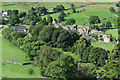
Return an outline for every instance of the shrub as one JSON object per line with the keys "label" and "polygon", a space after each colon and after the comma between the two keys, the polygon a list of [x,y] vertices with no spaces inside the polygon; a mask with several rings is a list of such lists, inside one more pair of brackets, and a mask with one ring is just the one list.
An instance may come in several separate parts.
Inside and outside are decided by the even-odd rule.
{"label": "shrub", "polygon": [[29,70],[29,74],[32,75],[34,74],[34,71],[31,67]]}

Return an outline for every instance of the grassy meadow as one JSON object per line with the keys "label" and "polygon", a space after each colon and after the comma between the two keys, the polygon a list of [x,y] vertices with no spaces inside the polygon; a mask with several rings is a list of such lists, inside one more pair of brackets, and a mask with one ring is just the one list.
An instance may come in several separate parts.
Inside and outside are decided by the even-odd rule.
{"label": "grassy meadow", "polygon": [[113,49],[114,45],[115,44],[110,43],[112,44],[103,43],[93,42],[90,44],[94,47],[99,47],[104,49],[107,50],[111,51]]}
{"label": "grassy meadow", "polygon": [[[8,78],[40,78],[40,69],[38,67],[34,67],[31,63],[31,65],[23,65],[13,64],[5,62],[2,62],[6,65],[2,65],[2,76],[6,76]],[[1,42],[2,40],[2,44],[0,44],[0,45],[2,48],[2,59],[7,60],[9,60],[19,62],[26,62],[24,61],[29,60],[25,57],[26,55],[27,54],[15,46],[7,40],[2,37],[0,37]],[[31,68],[33,68],[35,74],[31,76],[31,75],[28,74],[28,70]]]}
{"label": "grassy meadow", "polygon": [[2,37],[0,37],[2,40],[2,59],[7,60],[9,60],[19,62],[23,62],[27,60],[26,57],[26,53],[21,50],[15,46],[15,45],[11,43],[7,40]]}
{"label": "grassy meadow", "polygon": [[113,37],[117,39],[118,39],[118,29],[109,29],[105,30],[106,35],[107,34],[111,34],[112,36]]}
{"label": "grassy meadow", "polygon": [[3,2],[2,5],[2,10],[19,10],[19,12],[27,12],[28,10],[22,7],[18,6],[16,2],[9,2],[11,3],[7,2]]}

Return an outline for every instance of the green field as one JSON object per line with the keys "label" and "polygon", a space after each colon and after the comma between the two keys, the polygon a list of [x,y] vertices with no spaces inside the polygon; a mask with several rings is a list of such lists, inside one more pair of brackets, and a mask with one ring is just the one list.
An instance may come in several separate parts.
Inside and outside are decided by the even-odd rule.
{"label": "green field", "polygon": [[117,39],[118,39],[118,29],[109,29],[105,30],[106,35],[107,34],[111,34],[112,36],[113,37]]}
{"label": "green field", "polygon": [[0,37],[2,40],[2,59],[14,61],[19,62],[23,62],[27,60],[26,57],[26,53],[21,50],[15,46],[7,40],[3,38]]}
{"label": "green field", "polygon": [[[107,18],[105,21],[105,22],[110,21],[111,23],[115,23],[114,19],[115,19],[116,16],[117,18],[117,15],[110,12],[109,13],[109,8],[112,7],[113,7],[117,10],[116,6],[115,8],[115,3],[111,4],[106,4],[102,5],[104,4],[91,5],[84,7],[80,8],[76,8],[76,11],[84,10],[84,9],[87,11],[80,13],[82,12],[76,13],[72,13],[71,14],[71,10],[63,11],[66,13],[68,13],[69,11],[70,14],[65,17],[65,21],[61,22],[62,24],[66,24],[65,23],[67,19],[71,19],[71,18],[76,20],[76,23],[74,24],[78,25],[82,25],[87,22],[88,22],[89,18],[89,17],[93,16],[97,16],[101,19]],[[54,13],[56,14],[51,14],[49,15],[55,19],[58,19],[59,13]],[[47,15],[43,16],[41,17],[46,17]],[[113,17],[113,18],[109,18],[109,17]],[[103,22],[102,20],[101,22]]]}
{"label": "green field", "polygon": [[114,44],[101,43],[96,42],[92,42],[91,45],[94,47],[100,47],[106,50],[112,51],[111,50],[113,49],[114,45]]}
{"label": "green field", "polygon": [[[117,17],[117,15],[110,12],[109,13],[109,8],[112,7],[114,7],[117,11],[117,6],[116,8],[115,3],[110,3],[112,4],[101,4],[91,5],[84,7],[80,8],[76,8],[76,11],[83,10],[85,9],[86,11],[82,13],[72,13],[71,12],[71,10],[64,11],[66,12],[64,13],[68,13],[68,12],[72,14],[68,15],[69,16],[65,17],[65,21],[64,21],[60,23],[65,24],[66,20],[72,18],[76,20],[76,23],[74,24],[78,25],[82,25],[87,22],[88,22],[88,18],[92,16],[99,16],[100,19],[106,18],[113,17]],[[89,3],[77,2],[72,3],[70,2],[24,2],[26,3],[20,2],[22,3],[18,2],[14,2],[10,3],[6,2],[3,2],[3,9],[7,10],[10,9],[16,9],[21,11],[25,11],[29,10],[32,6],[36,7],[41,6],[45,6],[47,9],[56,7],[56,6],[61,4],[66,8],[64,9],[70,8],[70,4],[74,4],[76,7],[80,7],[79,6],[88,4]],[[49,15],[55,19],[58,19],[59,13],[53,13],[55,14],[51,14]],[[114,19],[112,18],[111,19],[107,19],[105,20],[106,22],[109,21],[113,23],[114,23]],[[44,17],[47,17],[47,15],[43,16],[42,15],[42,19]]]}
{"label": "green field", "polygon": [[[8,78],[40,78],[40,69],[37,67],[32,66],[34,65],[21,65],[8,63],[6,62],[2,62],[6,64],[4,65],[2,65],[2,76],[6,76]],[[26,59],[25,55],[27,54],[15,46],[7,40],[1,37],[0,38],[0,42],[2,39],[2,44],[0,44],[0,45],[2,48],[2,59],[14,61],[19,62],[24,62],[29,59]],[[34,73],[36,74],[32,75],[32,76],[28,74],[28,70],[31,68],[32,68],[34,69]]]}
{"label": "green field", "polygon": [[88,11],[90,12],[85,12],[83,13],[90,17],[93,16],[99,16],[100,19],[111,17],[116,17],[114,14],[107,11]]}
{"label": "green field", "polygon": [[[37,67],[35,67],[31,65],[23,65],[25,66],[21,65],[13,64],[4,62],[5,65],[2,66],[2,76],[6,76],[8,78],[40,78],[40,69]],[[31,68],[33,68],[34,72],[34,75],[29,75],[28,70]]]}
{"label": "green field", "polygon": [[26,9],[21,7],[17,5],[16,6],[16,2],[11,2],[13,3],[9,2],[11,3],[5,2],[3,3],[2,4],[2,10],[19,10],[19,12],[27,12],[27,10]]}

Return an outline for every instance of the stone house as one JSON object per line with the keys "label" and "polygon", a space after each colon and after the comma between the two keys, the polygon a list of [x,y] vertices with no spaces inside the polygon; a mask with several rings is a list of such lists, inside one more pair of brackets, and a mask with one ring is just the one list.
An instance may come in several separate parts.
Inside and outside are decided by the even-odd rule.
{"label": "stone house", "polygon": [[11,15],[12,12],[10,10],[2,12],[2,16],[4,16],[9,17],[7,16]]}
{"label": "stone house", "polygon": [[80,35],[84,37],[88,37],[89,33],[88,35],[89,27],[90,26],[82,25],[65,25],[65,26],[59,23],[56,23],[53,19],[53,24],[57,29],[60,25],[63,29],[68,30],[77,31],[78,35]]}
{"label": "stone house", "polygon": [[29,30],[25,27],[27,26],[11,26],[9,27],[17,30],[17,31],[24,32],[28,32]]}
{"label": "stone house", "polygon": [[92,30],[91,29],[91,34],[98,34],[98,37],[102,37],[105,43],[110,43],[110,35],[104,34],[104,32],[96,30],[96,29]]}

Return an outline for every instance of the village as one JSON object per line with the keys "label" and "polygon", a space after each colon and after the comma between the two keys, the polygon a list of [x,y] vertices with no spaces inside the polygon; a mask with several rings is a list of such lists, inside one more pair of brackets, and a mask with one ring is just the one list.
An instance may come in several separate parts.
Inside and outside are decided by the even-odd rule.
{"label": "village", "polygon": [[[57,27],[62,27],[63,29],[68,30],[76,31],[79,36],[86,37],[87,38],[93,42],[108,43],[112,42],[110,40],[110,35],[109,34],[105,34],[103,31],[99,31],[96,29],[91,30],[90,32],[89,27],[88,25],[63,25],[60,23],[56,23],[54,19],[53,22],[52,22],[54,26],[54,27],[59,28]],[[9,27],[18,30],[16,31],[25,32],[29,32],[29,29],[25,27],[27,26],[11,26]],[[6,11],[2,12],[2,16],[6,17],[10,17],[9,16],[11,13],[11,11],[7,10],[9,11]],[[97,37],[102,37],[103,39],[104,40],[99,40],[93,39],[91,35],[95,35],[96,34],[99,36]],[[5,27],[1,25],[0,31],[2,31],[2,27],[3,28]],[[36,24],[37,26],[37,23]],[[118,44],[118,41],[117,42]]]}

